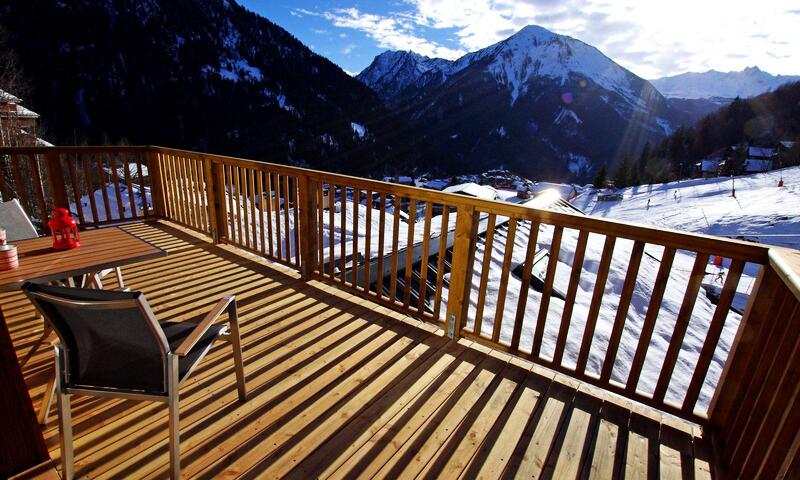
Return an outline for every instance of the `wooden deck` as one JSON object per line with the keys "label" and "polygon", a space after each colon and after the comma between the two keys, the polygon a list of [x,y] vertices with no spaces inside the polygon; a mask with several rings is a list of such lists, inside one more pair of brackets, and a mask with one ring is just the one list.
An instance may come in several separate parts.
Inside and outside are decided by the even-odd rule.
{"label": "wooden deck", "polygon": [[[197,319],[223,294],[236,293],[239,302],[246,375],[252,397],[244,404],[237,401],[230,349],[224,343],[215,348],[181,390],[182,475],[186,478],[369,478],[457,477],[632,478],[712,478],[710,452],[697,427],[505,354],[465,341],[449,342],[440,330],[317,281],[304,282],[291,270],[273,266],[230,247],[215,246],[166,222],[127,226],[128,231],[169,251],[168,257],[124,268],[127,286],[144,291],[160,320]],[[74,399],[76,471],[83,478],[162,478],[167,476],[167,408],[160,404],[84,397]],[[0,299],[20,358],[41,332],[42,326],[21,294],[1,294]],[[36,355],[23,370],[37,408],[51,370],[52,351]],[[43,431],[54,462],[59,462],[58,433],[54,414]]]}

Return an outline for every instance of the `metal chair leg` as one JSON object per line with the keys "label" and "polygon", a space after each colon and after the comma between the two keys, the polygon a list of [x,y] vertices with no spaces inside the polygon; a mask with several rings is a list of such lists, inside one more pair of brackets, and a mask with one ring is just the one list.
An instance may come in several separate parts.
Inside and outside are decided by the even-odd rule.
{"label": "metal chair leg", "polygon": [[170,479],[177,480],[180,478],[180,443],[179,420],[179,391],[178,368],[178,357],[169,353],[168,357],[169,367],[168,383],[169,382],[168,404],[170,463],[169,467]]}
{"label": "metal chair leg", "polygon": [[59,422],[60,445],[62,469],[62,478],[66,480],[72,480],[74,477],[74,456],[71,412],[71,408],[69,394],[64,393],[61,381],[62,377],[61,370],[62,351],[58,344],[54,348],[56,358],[55,363],[56,367],[55,384]]}
{"label": "metal chair leg", "polygon": [[240,335],[238,321],[238,314],[236,301],[234,300],[229,307],[230,341],[232,347],[239,400],[244,403],[247,399],[246,382],[244,372]]}

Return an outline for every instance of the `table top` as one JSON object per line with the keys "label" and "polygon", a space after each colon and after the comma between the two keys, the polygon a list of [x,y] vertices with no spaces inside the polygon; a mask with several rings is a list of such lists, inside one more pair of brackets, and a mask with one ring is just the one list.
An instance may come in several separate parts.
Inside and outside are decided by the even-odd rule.
{"label": "table top", "polygon": [[64,251],[52,250],[52,238],[46,237],[13,242],[18,247],[19,267],[12,270],[0,271],[0,291],[17,290],[25,281],[51,281],[131,264],[150,259],[166,256],[166,252],[141,239],[117,227],[112,227],[80,232],[80,247]]}

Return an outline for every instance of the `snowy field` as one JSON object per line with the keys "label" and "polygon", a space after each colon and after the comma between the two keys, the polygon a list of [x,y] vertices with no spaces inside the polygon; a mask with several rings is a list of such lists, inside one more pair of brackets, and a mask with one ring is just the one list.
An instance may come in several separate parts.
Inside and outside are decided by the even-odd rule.
{"label": "snowy field", "polygon": [[[610,202],[598,202],[596,193],[584,193],[571,202],[589,215],[691,232],[746,239],[763,243],[800,249],[800,166],[735,178],[736,198],[731,196],[731,178],[696,179],[664,184],[632,187],[622,190],[623,200]],[[777,185],[782,176],[785,185],[780,189]]]}

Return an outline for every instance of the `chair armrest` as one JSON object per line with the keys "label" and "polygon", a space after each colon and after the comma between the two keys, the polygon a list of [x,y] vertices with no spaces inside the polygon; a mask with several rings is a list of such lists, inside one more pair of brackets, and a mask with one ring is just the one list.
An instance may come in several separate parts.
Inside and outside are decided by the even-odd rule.
{"label": "chair armrest", "polygon": [[190,334],[178,347],[174,352],[177,356],[184,356],[188,354],[195,345],[206,332],[216,321],[224,311],[228,310],[231,303],[235,301],[235,296],[232,295],[223,297],[194,329]]}

